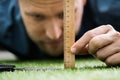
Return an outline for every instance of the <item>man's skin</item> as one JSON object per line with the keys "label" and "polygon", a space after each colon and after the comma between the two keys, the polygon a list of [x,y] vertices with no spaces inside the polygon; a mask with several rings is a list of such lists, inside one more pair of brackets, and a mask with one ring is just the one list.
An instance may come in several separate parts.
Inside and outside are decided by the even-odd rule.
{"label": "man's skin", "polygon": [[[49,54],[53,56],[59,56],[63,51],[63,0],[19,0],[20,6],[21,11],[25,26],[29,36],[39,47],[41,49]],[[83,8],[83,4],[82,0],[76,0],[75,7],[76,5],[75,13],[76,11],[75,17],[76,15],[76,25],[75,27],[76,31],[76,35],[79,31],[79,28],[81,20]]]}
{"label": "man's skin", "polygon": [[[36,43],[38,47],[52,56],[59,56],[63,51],[63,26],[63,0],[19,0],[19,3],[22,16],[25,26],[26,29],[29,36],[32,40],[32,41]],[[104,61],[107,65],[111,66],[112,65],[120,65],[120,33],[115,30],[111,25],[103,25],[91,30],[90,30],[83,35],[80,39],[71,46],[71,50],[73,53],[74,54],[78,54],[82,55],[87,53],[85,53],[85,49],[91,54],[102,61]],[[75,26],[76,36],[78,32],[79,32],[81,23],[84,6],[86,2],[86,0],[75,0]]]}

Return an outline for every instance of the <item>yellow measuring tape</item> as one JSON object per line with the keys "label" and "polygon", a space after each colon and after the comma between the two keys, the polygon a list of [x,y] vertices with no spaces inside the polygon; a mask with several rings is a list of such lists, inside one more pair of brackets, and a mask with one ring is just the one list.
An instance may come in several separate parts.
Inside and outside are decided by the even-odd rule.
{"label": "yellow measuring tape", "polygon": [[67,68],[74,68],[75,66],[75,55],[73,54],[72,53],[70,49],[73,44],[74,44],[75,40],[75,11],[74,6],[75,8],[74,3],[75,0],[64,0],[64,67]]}

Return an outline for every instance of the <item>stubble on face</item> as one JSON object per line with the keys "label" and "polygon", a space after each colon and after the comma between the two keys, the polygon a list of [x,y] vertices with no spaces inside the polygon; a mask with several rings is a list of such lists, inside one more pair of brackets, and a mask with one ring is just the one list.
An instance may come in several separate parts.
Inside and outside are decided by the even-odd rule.
{"label": "stubble on face", "polygon": [[[23,12],[27,11],[28,13],[31,12],[29,13],[33,12],[40,13],[47,15],[47,16],[51,15],[55,16],[51,13],[55,12],[53,13],[55,14],[59,12],[64,10],[60,10],[63,9],[62,4],[63,6],[63,1],[61,0],[19,0],[20,4],[21,4],[22,16],[23,17],[26,29],[29,36],[36,45],[42,50],[52,56],[60,56],[58,55],[62,54],[63,50],[63,35],[61,35],[59,39],[55,40],[53,40],[49,38],[44,34],[41,34],[41,29],[38,28],[43,28],[43,26],[41,26],[41,22],[36,24],[36,22],[33,23],[32,20],[31,21],[29,17],[28,19],[28,15],[26,18],[26,14]],[[53,42],[56,41],[55,43]],[[62,41],[59,41],[60,40]]]}
{"label": "stubble on face", "polygon": [[[51,14],[56,13],[62,11],[63,13],[63,1],[65,0],[19,0],[20,4],[21,2],[21,8],[23,9],[21,9],[23,13],[23,17],[24,21],[26,28],[27,31],[29,36],[33,41],[34,42],[36,43],[38,47],[49,54],[53,56],[59,56],[63,51],[63,41],[59,41],[61,42],[57,45],[53,45],[53,46],[46,43],[46,42],[50,42],[50,43],[55,41],[57,40],[52,40],[49,38],[45,36],[47,35],[41,35],[39,28],[41,28],[39,27],[45,28],[41,26],[40,22],[36,24],[36,22],[33,23],[33,20],[29,20],[31,19],[27,17],[28,18],[24,18],[25,17],[26,17],[24,13],[25,11],[25,10],[29,12],[35,12],[44,14],[48,16],[49,15],[53,15]],[[81,15],[81,10],[78,10],[81,8],[77,7],[76,9],[77,9],[75,16],[76,16],[76,23],[77,25],[75,26],[76,30],[77,33],[79,28],[79,27],[81,20],[80,21]],[[79,1],[75,4],[78,6],[81,5],[78,3],[82,0],[76,0]],[[60,38],[64,39],[63,38],[63,33],[62,36]],[[63,23],[61,23],[62,25],[63,28]],[[46,11],[47,9],[47,13]],[[63,22],[62,20],[61,22]]]}

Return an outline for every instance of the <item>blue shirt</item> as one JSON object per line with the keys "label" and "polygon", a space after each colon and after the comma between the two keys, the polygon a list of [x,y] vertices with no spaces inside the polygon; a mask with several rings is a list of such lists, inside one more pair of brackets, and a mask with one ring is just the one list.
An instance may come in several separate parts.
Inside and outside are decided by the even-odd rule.
{"label": "blue shirt", "polygon": [[[25,29],[20,12],[18,4],[18,0],[0,0],[0,45],[1,45],[7,49],[12,52],[16,55],[21,59],[37,59],[37,58],[41,59],[47,57],[48,57],[45,53],[40,50],[39,49],[31,40],[28,36]],[[87,6],[85,7],[83,19],[82,26],[80,33],[77,35],[76,39],[77,39],[81,36],[88,30],[92,29],[100,25],[105,24],[112,24],[116,30],[120,31],[120,0],[88,0]]]}
{"label": "blue shirt", "polygon": [[38,48],[30,39],[27,34],[22,20],[19,9],[17,0],[0,0],[0,45],[1,45],[7,49],[12,52],[16,55],[21,59],[32,59],[43,58],[43,54],[44,56],[43,52],[41,52]]}

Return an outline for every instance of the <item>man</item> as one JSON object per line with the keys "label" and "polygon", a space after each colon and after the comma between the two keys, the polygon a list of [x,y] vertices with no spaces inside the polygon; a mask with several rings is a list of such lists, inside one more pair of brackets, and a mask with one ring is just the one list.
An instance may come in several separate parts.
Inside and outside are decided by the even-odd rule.
{"label": "man", "polygon": [[[0,39],[1,45],[8,49],[10,51],[16,54],[19,58],[24,59],[31,59],[38,58],[40,59],[48,57],[57,57],[61,55],[62,55],[63,51],[63,0],[14,0],[10,1],[6,0],[2,0],[1,3],[0,7],[2,10],[0,9],[0,13],[1,17],[0,22],[1,25],[0,30]],[[75,54],[83,54],[87,51],[94,56],[103,61],[108,65],[119,65],[120,63],[120,44],[119,46],[120,40],[120,33],[114,29],[111,25],[107,25],[97,24],[100,25],[96,28],[88,31],[80,38],[80,32],[82,33],[83,32],[84,34],[83,26],[86,31],[86,29],[83,24],[81,25],[83,10],[86,3],[86,0],[75,0],[75,30],[78,41],[71,47],[71,51]],[[95,3],[93,2],[97,0],[92,0],[88,3]],[[19,7],[18,5],[17,3],[19,3]],[[84,20],[83,18],[83,22],[84,24]],[[97,10],[92,9],[95,11]]]}

